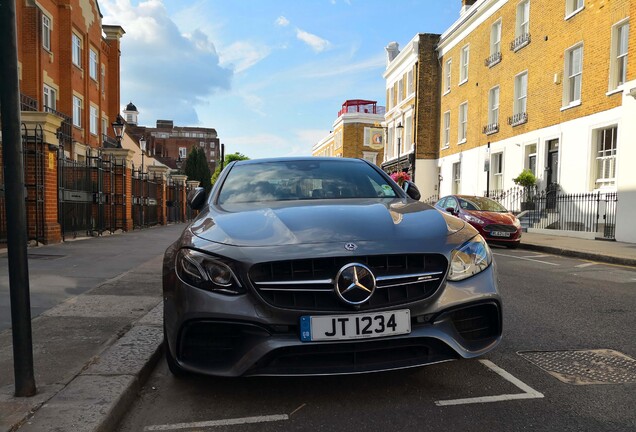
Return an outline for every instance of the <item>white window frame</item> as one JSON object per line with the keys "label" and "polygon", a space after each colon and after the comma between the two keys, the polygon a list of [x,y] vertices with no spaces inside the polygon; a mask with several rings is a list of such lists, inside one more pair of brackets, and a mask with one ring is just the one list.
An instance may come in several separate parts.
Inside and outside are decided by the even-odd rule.
{"label": "white window frame", "polygon": [[[536,171],[537,169],[538,158],[537,155],[537,143],[530,143],[525,146],[524,151],[524,169],[530,170],[536,177],[537,173]],[[532,170],[531,167],[530,160],[534,157],[534,162],[535,166]],[[534,151],[530,152],[532,147],[534,147]]]}
{"label": "white window frame", "polygon": [[503,151],[492,154],[491,159],[491,163],[492,189],[495,190],[503,190],[504,184],[503,185],[504,160],[504,156]]}
{"label": "white window frame", "polygon": [[566,0],[566,4],[565,19],[566,20],[570,18],[578,13],[584,9],[585,5],[585,0]]}
{"label": "white window frame", "polygon": [[80,37],[76,34],[72,32],[72,60],[73,64],[80,68],[82,67],[81,61],[82,53],[82,41]]}
{"label": "white window frame", "polygon": [[407,74],[407,91],[410,96],[413,92],[414,94],[414,82],[413,78],[414,74],[413,70],[410,70]]}
{"label": "white window frame", "polygon": [[450,130],[451,114],[450,110],[445,112],[444,111],[443,124],[444,129],[443,132],[443,142],[442,144],[443,148],[448,148],[450,144]]}
{"label": "white window frame", "polygon": [[96,135],[97,135],[98,131],[97,129],[98,123],[98,110],[95,106],[91,105],[90,107],[89,130],[91,134]]}
{"label": "white window frame", "polygon": [[452,171],[452,194],[459,194],[460,192],[461,180],[461,160],[452,164],[451,173]]}
{"label": "white window frame", "polygon": [[43,86],[43,109],[50,108],[48,109],[57,110],[57,90],[45,84]]}
{"label": "white window frame", "polygon": [[401,103],[404,99],[404,80],[403,78],[398,81],[398,103]]}
{"label": "white window frame", "polygon": [[463,46],[460,53],[460,79],[459,83],[460,85],[468,81],[469,64],[470,52],[470,44]]}
{"label": "white window frame", "polygon": [[468,101],[462,103],[459,107],[458,122],[458,143],[461,144],[467,142],[467,134],[468,112]]}
{"label": "white window frame", "polygon": [[445,66],[445,85],[444,94],[449,93],[451,90],[451,82],[452,62],[452,58],[446,61]]}
{"label": "white window frame", "polygon": [[102,117],[101,122],[101,132],[102,136],[107,135],[108,125],[108,119],[104,117]]}
{"label": "white window frame", "polygon": [[489,90],[488,107],[488,124],[490,125],[499,124],[499,107],[500,89],[499,85],[494,87]]}
{"label": "white window frame", "polygon": [[516,38],[530,33],[529,27],[530,11],[530,0],[523,0],[518,3],[516,11],[516,19],[515,32]]}
{"label": "white window frame", "polygon": [[179,147],[178,152],[179,150],[179,156],[182,160],[187,158],[187,148],[185,147]]}
{"label": "white window frame", "polygon": [[[583,43],[578,43],[566,50],[564,57],[564,77],[565,77],[563,85],[563,107],[566,108],[580,105],[582,97],[582,83],[583,61]],[[576,70],[575,53],[580,50],[579,59],[579,68]],[[578,89],[578,98],[575,96]]]}
{"label": "white window frame", "polygon": [[92,47],[90,48],[89,49],[89,75],[93,80],[97,81],[98,56],[98,53]]}
{"label": "white window frame", "polygon": [[[594,180],[593,187],[596,189],[616,188],[616,165],[618,130],[618,125],[613,125],[595,130],[593,135],[594,139],[594,156]],[[614,131],[611,135],[611,142],[608,149],[604,144],[607,137],[604,131]],[[610,174],[609,176],[605,174]]]}
{"label": "white window frame", "polygon": [[491,28],[490,43],[490,54],[491,56],[501,52],[501,39],[502,21],[503,20],[499,19],[494,22]]}
{"label": "white window frame", "polygon": [[629,39],[629,19],[625,19],[612,26],[611,36],[610,69],[610,76],[609,91],[613,91],[619,86],[625,83],[627,76],[626,72],[628,63]]}
{"label": "white window frame", "polygon": [[81,122],[82,114],[82,108],[83,102],[81,98],[75,95],[73,95],[73,117],[72,121],[74,126],[80,128],[82,127],[82,120]]}
{"label": "white window frame", "polygon": [[46,14],[42,12],[42,45],[47,51],[51,51],[51,41],[52,25],[52,21],[50,17]]}
{"label": "white window frame", "polygon": [[528,81],[528,70],[520,73],[515,76],[515,81],[513,114],[519,114],[527,112],[527,103]]}
{"label": "white window frame", "polygon": [[106,69],[104,64],[102,64],[100,65],[101,71],[101,84],[100,84],[102,96],[103,95],[105,94],[105,84],[106,80],[105,76],[106,72]]}

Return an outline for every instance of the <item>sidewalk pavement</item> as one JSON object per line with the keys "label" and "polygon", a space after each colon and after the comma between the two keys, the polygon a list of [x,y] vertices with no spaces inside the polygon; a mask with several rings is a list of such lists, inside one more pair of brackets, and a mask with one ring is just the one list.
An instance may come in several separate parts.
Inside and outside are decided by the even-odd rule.
{"label": "sidewalk pavement", "polygon": [[[51,256],[63,250],[65,257],[60,266],[72,266],[84,259],[98,264],[97,269],[109,262],[112,274],[103,280],[90,279],[94,286],[81,293],[77,292],[77,281],[70,278],[57,278],[54,286],[75,296],[60,300],[32,320],[37,395],[27,398],[14,398],[13,358],[10,329],[0,331],[0,432],[67,431],[109,431],[114,430],[161,356],[162,341],[161,270],[163,250],[178,236],[184,225],[174,225],[101,238],[94,238],[60,245],[39,247],[28,252],[34,255]],[[636,244],[578,239],[524,232],[522,248],[617,264],[636,266]],[[32,266],[29,260],[31,274],[39,284],[46,280],[46,271],[51,272],[51,266]],[[133,248],[146,254],[147,259],[142,264],[129,259],[115,259],[127,256]],[[0,262],[0,279],[7,274],[6,259]]]}

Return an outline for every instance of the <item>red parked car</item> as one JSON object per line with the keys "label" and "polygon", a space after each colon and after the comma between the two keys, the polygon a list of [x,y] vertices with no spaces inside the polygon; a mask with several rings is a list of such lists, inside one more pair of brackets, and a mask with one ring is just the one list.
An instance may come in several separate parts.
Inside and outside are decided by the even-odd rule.
{"label": "red parked car", "polygon": [[451,214],[469,223],[478,230],[487,242],[506,246],[510,248],[515,248],[519,246],[522,233],[521,225],[518,219],[509,211],[496,201],[485,197],[458,195],[450,195],[440,199],[434,206],[440,210]]}

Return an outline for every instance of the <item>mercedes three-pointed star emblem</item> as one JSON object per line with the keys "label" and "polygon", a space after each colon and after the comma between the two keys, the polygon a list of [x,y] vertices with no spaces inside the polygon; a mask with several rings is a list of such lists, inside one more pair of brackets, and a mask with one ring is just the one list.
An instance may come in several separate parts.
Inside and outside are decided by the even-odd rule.
{"label": "mercedes three-pointed star emblem", "polygon": [[335,291],[339,298],[346,303],[352,305],[359,305],[368,301],[375,291],[376,285],[375,277],[369,268],[362,264],[356,263],[351,263],[342,267],[337,274],[335,281]]}

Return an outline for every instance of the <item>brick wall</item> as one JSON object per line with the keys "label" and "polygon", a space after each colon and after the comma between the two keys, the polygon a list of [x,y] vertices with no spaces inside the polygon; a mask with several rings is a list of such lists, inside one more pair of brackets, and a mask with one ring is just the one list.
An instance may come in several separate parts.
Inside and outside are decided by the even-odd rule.
{"label": "brick wall", "polygon": [[[444,112],[451,110],[450,148],[441,150],[442,157],[484,145],[490,141],[497,141],[528,132],[610,109],[621,105],[621,93],[608,95],[611,30],[613,24],[630,15],[630,4],[629,0],[587,0],[583,10],[565,21],[565,2],[552,0],[530,0],[530,18],[529,22],[531,42],[516,52],[510,51],[509,44],[515,37],[517,2],[509,1],[491,17],[469,34],[440,59],[440,64],[444,65],[447,59],[452,58],[452,73],[451,92],[441,96],[440,119]],[[579,106],[562,110],[563,86],[567,84],[567,78],[564,74],[564,58],[566,49],[583,42],[582,102]],[[507,124],[508,117],[513,115],[514,81],[516,75],[527,70],[528,74],[527,108],[528,122],[514,127]],[[488,123],[488,95],[490,88],[500,86],[499,121],[499,132],[486,136],[481,129]],[[502,19],[501,51],[503,57],[500,63],[490,68],[483,63],[490,54],[490,30],[493,22]],[[464,144],[458,144],[458,106],[468,101],[468,124],[467,139]],[[470,47],[468,81],[459,86],[460,50],[469,43]],[[636,78],[636,70],[632,56],[628,71],[628,80]],[[636,45],[636,32],[632,27],[630,34],[630,53]],[[439,129],[441,137],[443,124],[441,120]],[[631,14],[635,13],[632,1]]]}

